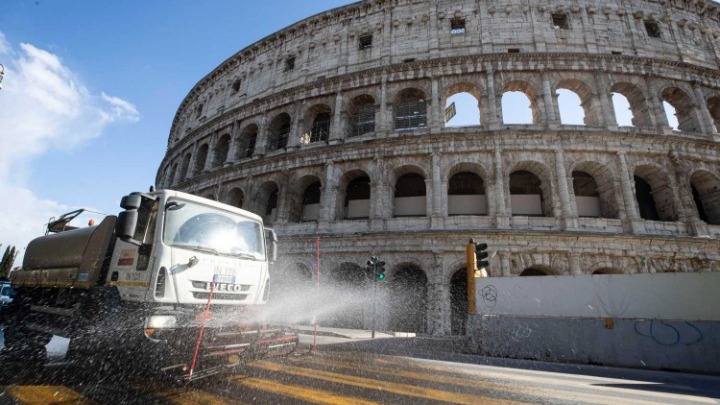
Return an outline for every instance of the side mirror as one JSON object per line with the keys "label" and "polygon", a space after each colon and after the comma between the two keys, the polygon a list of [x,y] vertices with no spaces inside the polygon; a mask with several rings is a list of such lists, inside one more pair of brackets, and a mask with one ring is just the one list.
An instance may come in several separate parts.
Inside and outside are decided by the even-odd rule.
{"label": "side mirror", "polygon": [[137,228],[138,220],[138,210],[130,210],[128,211],[124,211],[119,213],[115,228],[115,232],[117,237],[126,242],[135,243],[132,239],[134,236]]}
{"label": "side mirror", "polygon": [[142,201],[142,197],[137,194],[132,194],[123,197],[120,204],[121,208],[128,210],[137,210],[141,205]]}
{"label": "side mirror", "polygon": [[273,229],[265,228],[266,239],[268,251],[268,256],[270,264],[277,261],[278,243],[278,239],[276,234]]}

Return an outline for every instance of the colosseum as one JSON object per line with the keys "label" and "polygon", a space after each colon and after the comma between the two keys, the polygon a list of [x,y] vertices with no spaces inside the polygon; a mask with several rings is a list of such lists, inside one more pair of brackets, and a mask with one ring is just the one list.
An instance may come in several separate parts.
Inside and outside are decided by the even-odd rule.
{"label": "colosseum", "polygon": [[[354,298],[374,284],[382,298],[375,319],[365,299],[321,320],[328,325],[368,328],[372,318],[379,329],[445,335],[463,332],[466,301],[465,248],[469,238],[487,242],[492,255],[489,269],[490,277],[720,271],[720,4],[704,0],[365,0],[311,16],[243,48],[201,79],[180,104],[170,132],[167,152],[159,167],[155,184],[223,201],[260,214],[279,234],[282,254],[273,272],[274,282],[301,290],[313,281],[317,251],[321,252],[320,282],[339,286],[340,293]],[[459,127],[449,121],[461,107],[450,102],[458,95],[469,97],[474,121]],[[373,254],[386,262],[387,278],[379,283],[366,278],[366,263]],[[582,116],[579,122],[566,121],[559,98],[564,94],[575,97]],[[521,100],[528,120],[520,124],[509,119],[511,100]]]}

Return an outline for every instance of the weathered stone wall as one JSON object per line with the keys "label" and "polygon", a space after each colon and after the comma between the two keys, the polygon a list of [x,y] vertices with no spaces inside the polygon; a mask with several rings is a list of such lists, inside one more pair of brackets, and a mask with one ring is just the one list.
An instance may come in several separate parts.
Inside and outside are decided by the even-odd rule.
{"label": "weathered stone wall", "polygon": [[[411,269],[425,276],[424,332],[441,334],[451,332],[451,279],[464,265],[464,249],[469,237],[487,241],[495,255],[490,264],[492,276],[515,276],[530,268],[546,274],[582,274],[720,270],[720,40],[719,4],[703,1],[401,1],[368,0],[310,17],[241,50],[200,81],[181,104],[171,130],[168,151],[159,168],[156,184],[214,198],[263,214],[281,236],[281,269],[314,269],[315,237],[321,236],[324,273],[354,262],[359,270],[372,253],[389,263],[388,280]],[[452,178],[467,172],[481,178],[486,212],[457,216],[450,208]],[[475,127],[445,128],[443,112],[448,97],[466,91],[477,98],[481,120]],[[513,215],[513,182],[519,172],[529,172],[540,184],[542,216]],[[407,173],[424,178],[424,216],[405,216],[398,212],[397,191],[404,188]],[[530,99],[534,123],[525,125],[504,124],[501,98],[507,91],[521,91]],[[590,218],[579,214],[573,172],[589,175],[594,181],[602,214]],[[585,115],[585,126],[561,124],[557,90],[568,89],[579,95]],[[367,177],[367,214],[348,216],[345,203],[354,198],[354,185]],[[634,115],[632,127],[618,126],[611,96],[615,92],[627,97]],[[308,189],[320,183],[319,213],[309,221],[302,214],[308,205]],[[669,128],[662,102],[675,106],[680,130]],[[409,100],[422,110],[405,124],[400,112]],[[392,327],[392,320],[383,318],[380,326]]]}

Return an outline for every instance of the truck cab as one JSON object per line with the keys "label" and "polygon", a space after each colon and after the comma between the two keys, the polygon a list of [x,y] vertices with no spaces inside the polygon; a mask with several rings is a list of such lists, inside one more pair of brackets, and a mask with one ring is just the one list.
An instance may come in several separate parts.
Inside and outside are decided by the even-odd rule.
{"label": "truck cab", "polygon": [[14,293],[10,281],[4,282],[0,282],[0,308],[8,306],[13,301]]}

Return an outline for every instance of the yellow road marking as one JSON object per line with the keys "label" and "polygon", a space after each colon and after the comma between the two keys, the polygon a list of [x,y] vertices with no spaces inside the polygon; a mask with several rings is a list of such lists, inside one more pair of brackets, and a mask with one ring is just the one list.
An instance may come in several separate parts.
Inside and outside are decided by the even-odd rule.
{"label": "yellow road marking", "polygon": [[227,400],[200,390],[194,389],[183,389],[179,388],[159,393],[153,393],[154,396],[177,405],[245,405],[240,402]]}
{"label": "yellow road marking", "polygon": [[358,398],[338,395],[328,391],[323,390],[306,388],[283,384],[268,380],[254,377],[242,378],[244,377],[231,377],[230,379],[246,387],[260,390],[284,396],[291,397],[318,404],[336,405],[378,405],[379,403]]}
{"label": "yellow road marking", "polygon": [[109,285],[113,286],[128,287],[138,287],[142,288],[151,286],[150,285],[150,284],[146,282],[132,281],[114,281],[109,283]]}
{"label": "yellow road marking", "polygon": [[84,398],[78,393],[68,388],[61,386],[48,386],[28,385],[26,386],[14,386],[7,388],[6,392],[18,400],[25,405],[45,405],[52,404],[95,405],[95,402]]}
{"label": "yellow road marking", "polygon": [[480,403],[491,405],[504,405],[517,403],[521,402],[503,400],[458,393],[449,392],[406,384],[394,383],[366,378],[333,373],[321,370],[285,365],[281,365],[264,361],[249,363],[248,367],[261,369],[295,375],[374,390],[379,390],[410,397],[415,397],[458,404],[476,405]]}

